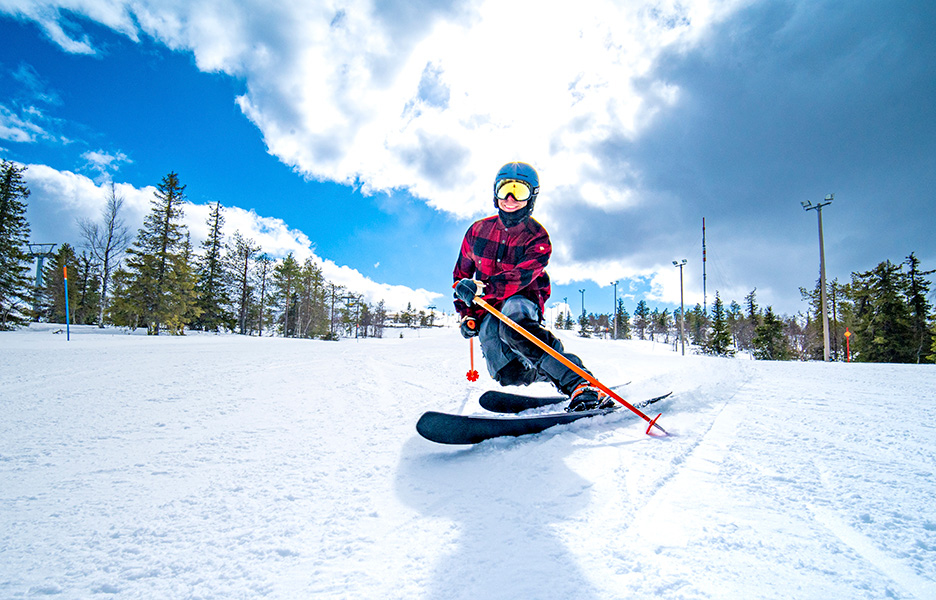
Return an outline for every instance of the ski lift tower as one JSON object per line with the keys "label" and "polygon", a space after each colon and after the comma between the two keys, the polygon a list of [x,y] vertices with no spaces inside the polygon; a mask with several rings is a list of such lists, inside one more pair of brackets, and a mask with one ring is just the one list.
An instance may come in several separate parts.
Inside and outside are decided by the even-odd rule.
{"label": "ski lift tower", "polygon": [[39,295],[42,284],[42,270],[44,259],[51,258],[54,254],[54,249],[57,244],[53,243],[49,244],[38,244],[28,243],[29,250],[28,257],[37,260],[35,283],[34,302],[33,307],[38,319],[39,307]]}

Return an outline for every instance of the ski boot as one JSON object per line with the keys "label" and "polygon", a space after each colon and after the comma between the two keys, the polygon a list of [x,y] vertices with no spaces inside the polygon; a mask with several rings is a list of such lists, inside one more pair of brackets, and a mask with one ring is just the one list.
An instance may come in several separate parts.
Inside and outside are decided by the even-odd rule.
{"label": "ski boot", "polygon": [[608,394],[585,381],[581,383],[575,388],[570,397],[570,403],[566,410],[568,412],[575,412],[614,407],[615,402]]}

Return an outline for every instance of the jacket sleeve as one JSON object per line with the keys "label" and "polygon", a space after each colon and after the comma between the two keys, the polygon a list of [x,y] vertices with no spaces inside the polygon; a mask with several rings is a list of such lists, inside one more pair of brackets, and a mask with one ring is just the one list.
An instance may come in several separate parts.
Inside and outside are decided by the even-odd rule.
{"label": "jacket sleeve", "polygon": [[[473,234],[470,228],[463,239],[458,258],[456,262],[453,274],[453,283],[465,278],[473,278],[475,271],[475,265],[471,250]],[[473,316],[477,316],[477,310],[473,308],[469,308],[464,301],[456,298],[454,302],[455,308],[458,314],[462,317],[469,315]]]}

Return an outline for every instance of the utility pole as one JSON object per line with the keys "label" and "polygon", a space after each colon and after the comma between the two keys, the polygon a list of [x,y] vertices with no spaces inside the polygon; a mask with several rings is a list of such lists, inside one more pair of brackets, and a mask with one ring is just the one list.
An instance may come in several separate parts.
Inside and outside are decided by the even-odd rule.
{"label": "utility pole", "polygon": [[617,314],[617,293],[616,289],[618,284],[618,281],[611,282],[614,287],[614,294],[613,309],[611,313],[614,325],[614,339],[618,339]]}
{"label": "utility pole", "polygon": [[824,250],[822,214],[822,207],[826,206],[832,203],[834,199],[834,194],[828,194],[824,200],[814,205],[809,201],[800,202],[806,211],[812,210],[816,210],[818,215],[819,244],[820,252],[820,297],[823,327],[824,361],[828,362],[830,359],[830,342],[826,282]]}
{"label": "utility pole", "polygon": [[684,315],[683,267],[687,264],[687,259],[683,259],[680,261],[673,261],[673,265],[679,268],[680,274],[680,294],[681,298],[680,311],[680,328],[679,332],[683,357],[685,354],[684,323],[685,318]]}

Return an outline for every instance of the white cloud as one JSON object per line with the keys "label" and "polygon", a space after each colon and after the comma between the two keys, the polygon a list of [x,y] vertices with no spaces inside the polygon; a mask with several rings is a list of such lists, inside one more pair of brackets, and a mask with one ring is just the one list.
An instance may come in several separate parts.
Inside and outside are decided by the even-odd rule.
{"label": "white cloud", "polygon": [[16,142],[34,142],[36,138],[44,135],[45,133],[41,126],[23,118],[5,106],[0,103],[0,139]]}
{"label": "white cloud", "polygon": [[[183,2],[121,2],[114,0],[72,0],[66,7],[136,39],[141,30],[174,49],[192,51],[201,70],[226,72],[246,79],[247,92],[237,100],[244,113],[259,127],[271,152],[309,177],[361,185],[364,191],[407,189],[437,208],[463,217],[477,215],[489,207],[488,189],[493,171],[507,160],[522,159],[535,164],[553,191],[586,179],[606,192],[586,195],[583,201],[600,206],[628,204],[629,191],[608,183],[593,164],[591,147],[612,132],[636,135],[660,106],[674,102],[679,90],[663,81],[643,81],[662,49],[694,43],[707,28],[742,3],[737,0],[697,0],[693,2],[595,2],[582,6],[526,0],[420,4],[416,9],[403,2],[271,3],[260,0]],[[62,48],[71,52],[94,51],[86,35],[64,35],[78,30],[60,11],[65,3],[8,0],[6,10],[38,21]]]}
{"label": "white cloud", "polygon": [[[316,255],[312,243],[303,232],[291,228],[281,219],[257,215],[254,211],[234,206],[224,208],[224,234],[231,236],[237,231],[253,241],[274,258],[282,258],[291,252],[300,261],[310,258],[321,266],[326,279],[364,296],[366,301],[374,303],[384,300],[389,310],[403,309],[409,303],[420,307],[430,305],[441,295],[422,289],[412,289],[405,286],[375,282],[354,269]],[[96,183],[86,176],[41,165],[27,165],[25,178],[31,191],[27,213],[31,228],[31,240],[37,243],[69,243],[77,247],[81,242],[77,219],[97,220],[109,194],[109,183]],[[116,183],[116,193],[125,199],[123,219],[133,233],[142,227],[145,216],[149,213],[156,188],[149,186],[139,189],[127,184]],[[191,234],[193,245],[197,248],[208,235],[207,222],[210,206],[189,204],[185,208],[185,222]]]}
{"label": "white cloud", "polygon": [[[70,52],[94,52],[93,43],[66,14],[84,15],[134,39],[145,33],[173,49],[192,52],[200,70],[229,73],[245,80],[247,92],[236,100],[244,114],[259,128],[270,152],[308,177],[351,184],[366,193],[404,189],[438,209],[466,219],[491,211],[490,184],[497,167],[511,159],[534,163],[544,184],[536,215],[547,221],[572,203],[608,211],[637,207],[640,173],[627,171],[627,157],[621,157],[622,170],[602,166],[596,147],[610,139],[635,139],[660,110],[678,101],[680,89],[670,82],[654,79],[653,63],[665,50],[693,48],[708,30],[750,0],[649,0],[642,2],[594,1],[585,6],[536,0],[484,0],[423,3],[361,0],[315,3],[272,3],[260,0],[182,2],[98,0],[42,1],[4,0],[5,10],[38,21],[54,41]],[[551,269],[573,280],[645,275],[653,267],[646,263],[627,265],[621,257],[555,254]],[[571,223],[557,217],[549,227],[555,239],[570,239]],[[275,240],[284,249],[291,244],[288,231]],[[661,283],[664,298],[672,299],[672,285]]]}
{"label": "white cloud", "polygon": [[108,153],[102,150],[84,152],[81,156],[86,162],[87,168],[96,172],[100,175],[95,179],[99,183],[111,180],[112,173],[117,171],[122,163],[132,163],[128,156],[119,151],[114,154]]}

